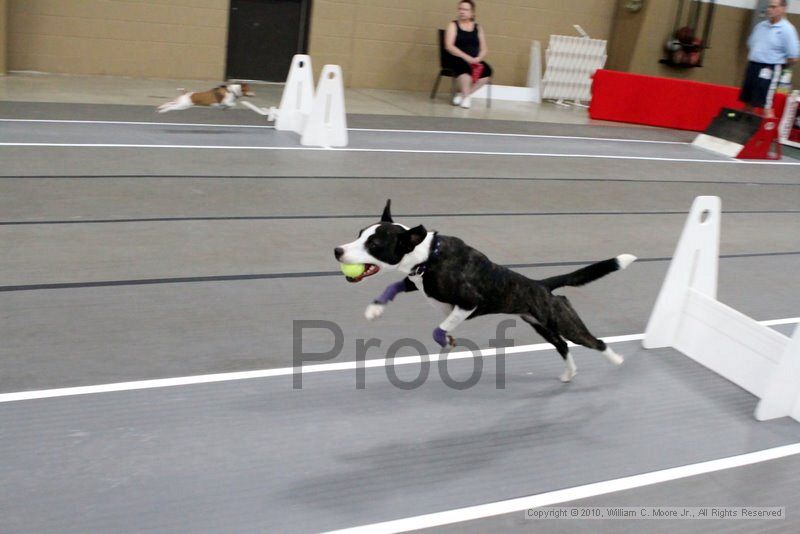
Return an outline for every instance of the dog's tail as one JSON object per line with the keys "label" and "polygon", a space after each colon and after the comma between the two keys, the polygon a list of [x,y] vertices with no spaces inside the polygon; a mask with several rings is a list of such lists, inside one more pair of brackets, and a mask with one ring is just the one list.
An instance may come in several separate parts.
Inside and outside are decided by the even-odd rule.
{"label": "dog's tail", "polygon": [[616,257],[598,262],[587,266],[567,274],[551,277],[540,281],[551,291],[562,287],[569,286],[575,287],[584,285],[594,281],[615,271],[624,269],[638,258],[629,254],[623,254]]}
{"label": "dog's tail", "polygon": [[179,109],[177,101],[171,101],[158,106],[157,110],[159,113],[163,113]]}
{"label": "dog's tail", "polygon": [[157,109],[158,113],[163,113],[171,111],[182,110],[186,109],[191,106],[187,105],[182,99],[178,99],[165,103],[161,105]]}
{"label": "dog's tail", "polygon": [[182,110],[187,109],[193,106],[193,103],[191,97],[191,93],[185,93],[175,99],[160,105],[157,109],[158,113],[163,113],[171,111]]}

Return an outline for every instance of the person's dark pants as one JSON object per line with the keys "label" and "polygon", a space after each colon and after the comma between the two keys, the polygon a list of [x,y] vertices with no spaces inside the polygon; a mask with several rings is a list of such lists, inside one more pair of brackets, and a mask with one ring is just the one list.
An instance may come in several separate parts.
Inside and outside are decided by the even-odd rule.
{"label": "person's dark pants", "polygon": [[[453,71],[454,71],[457,77],[463,74],[467,74],[471,75],[472,70],[470,64],[463,59],[452,55],[447,61],[446,67]],[[481,61],[484,67],[484,69],[480,77],[481,79],[492,77],[492,68],[485,61]]]}
{"label": "person's dark pants", "polygon": [[750,106],[758,108],[764,108],[773,79],[776,65],[755,62],[749,61],[744,80],[739,97],[740,101]]}

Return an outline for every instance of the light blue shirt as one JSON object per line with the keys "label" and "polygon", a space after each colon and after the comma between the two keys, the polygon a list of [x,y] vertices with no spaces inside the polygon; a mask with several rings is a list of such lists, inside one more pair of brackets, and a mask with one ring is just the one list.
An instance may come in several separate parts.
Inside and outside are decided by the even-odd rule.
{"label": "light blue shirt", "polygon": [[787,58],[798,58],[800,54],[800,43],[798,39],[798,34],[794,26],[784,18],[772,25],[769,20],[762,21],[755,26],[748,40],[748,47],[750,51],[748,57],[750,61],[769,64],[784,64]]}

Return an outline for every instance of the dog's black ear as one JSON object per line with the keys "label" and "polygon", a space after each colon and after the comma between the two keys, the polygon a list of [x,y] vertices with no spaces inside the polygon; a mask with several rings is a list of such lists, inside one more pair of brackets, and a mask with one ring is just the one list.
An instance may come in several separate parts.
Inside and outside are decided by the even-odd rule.
{"label": "dog's black ear", "polygon": [[387,199],[387,202],[383,211],[382,217],[381,218],[381,222],[384,222],[393,223],[393,221],[390,208],[391,208],[391,199]]}
{"label": "dog's black ear", "polygon": [[421,243],[422,243],[427,236],[427,231],[425,227],[420,225],[406,231],[400,236],[402,244],[406,250],[406,253],[412,251]]}

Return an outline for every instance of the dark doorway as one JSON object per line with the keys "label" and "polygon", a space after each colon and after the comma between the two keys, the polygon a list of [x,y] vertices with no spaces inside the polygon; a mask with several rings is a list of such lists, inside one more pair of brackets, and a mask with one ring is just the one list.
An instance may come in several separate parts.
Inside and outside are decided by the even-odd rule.
{"label": "dark doorway", "polygon": [[230,9],[226,71],[226,78],[280,82],[285,81],[294,54],[307,52],[307,47],[311,0],[231,0]]}

